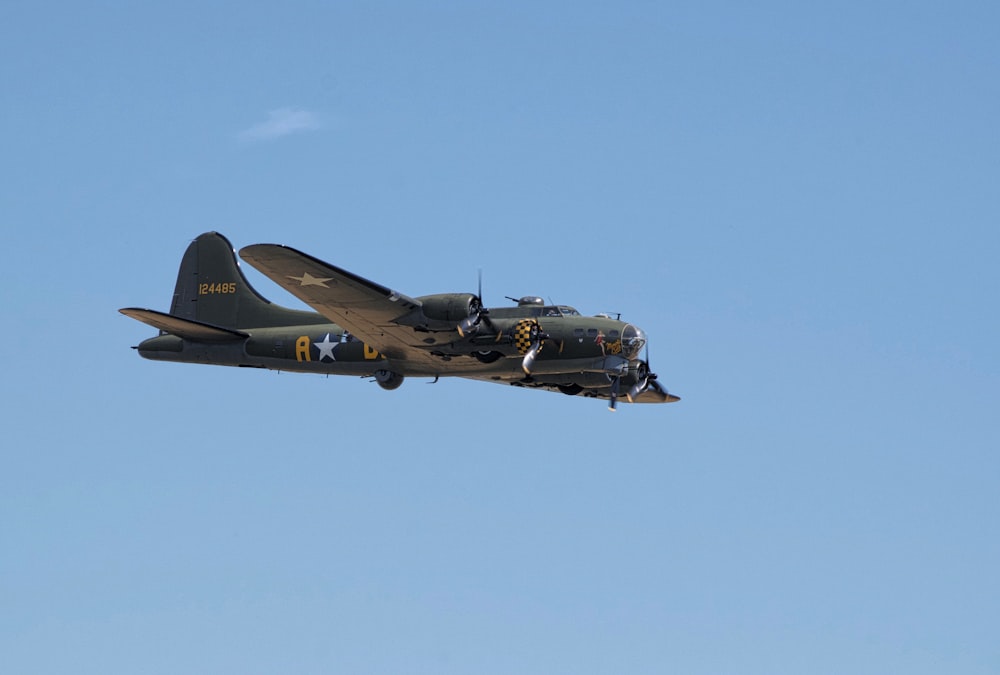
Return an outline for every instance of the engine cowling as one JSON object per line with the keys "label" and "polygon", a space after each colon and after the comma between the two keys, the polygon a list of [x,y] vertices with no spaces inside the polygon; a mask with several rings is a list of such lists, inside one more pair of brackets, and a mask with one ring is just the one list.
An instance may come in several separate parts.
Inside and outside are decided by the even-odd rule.
{"label": "engine cowling", "polygon": [[642,361],[635,361],[630,363],[627,373],[623,379],[623,383],[629,385],[640,384],[645,382],[649,371],[646,363]]}
{"label": "engine cowling", "polygon": [[403,375],[387,370],[381,369],[374,372],[375,380],[379,386],[386,390],[392,390],[396,389],[402,384],[405,379]]}
{"label": "engine cowling", "polygon": [[449,325],[456,324],[466,318],[476,316],[480,308],[480,302],[477,296],[467,293],[448,293],[419,297],[422,304],[422,310],[425,317],[430,320],[443,322]]}

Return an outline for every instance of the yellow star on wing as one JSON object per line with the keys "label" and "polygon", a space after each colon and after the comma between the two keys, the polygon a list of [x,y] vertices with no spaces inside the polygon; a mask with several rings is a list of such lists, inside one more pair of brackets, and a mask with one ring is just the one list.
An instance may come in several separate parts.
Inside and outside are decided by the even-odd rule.
{"label": "yellow star on wing", "polygon": [[332,281],[332,278],[318,278],[314,277],[307,272],[304,272],[301,276],[297,277],[296,276],[286,275],[291,279],[299,281],[300,286],[320,286],[325,288],[329,288],[326,282]]}

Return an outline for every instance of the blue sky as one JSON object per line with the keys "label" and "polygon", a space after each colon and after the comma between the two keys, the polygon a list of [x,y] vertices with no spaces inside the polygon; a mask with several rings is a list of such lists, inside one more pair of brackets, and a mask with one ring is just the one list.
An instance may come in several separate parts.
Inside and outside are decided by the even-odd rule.
{"label": "blue sky", "polygon": [[[997,305],[1000,204],[1000,55],[997,6],[987,2],[746,3],[486,3],[95,4],[6,2],[0,9],[0,216],[8,245],[1,292],[8,358],[2,379],[4,448],[0,456],[0,646],[6,672],[43,673],[510,673],[994,673],[1000,671],[1000,548]],[[115,311],[128,305],[167,310],[179,260],[190,239],[207,230],[223,231],[236,245],[283,242],[411,295],[473,289],[482,267],[486,304],[535,293],[589,312],[618,311],[648,332],[654,369],[683,402],[668,406],[623,406],[615,416],[593,401],[461,381],[407,382],[393,393],[361,380],[147,362],[128,349],[152,332]],[[301,305],[252,269],[246,272],[259,291],[282,304]]]}

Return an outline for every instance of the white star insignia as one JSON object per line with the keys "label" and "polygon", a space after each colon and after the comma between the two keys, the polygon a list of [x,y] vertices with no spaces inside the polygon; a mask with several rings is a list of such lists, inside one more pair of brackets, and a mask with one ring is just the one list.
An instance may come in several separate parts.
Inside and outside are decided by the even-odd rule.
{"label": "white star insignia", "polygon": [[320,286],[325,288],[329,288],[326,282],[332,281],[332,278],[318,278],[314,277],[307,272],[305,272],[299,277],[288,275],[288,278],[298,281],[301,286]]}
{"label": "white star insignia", "polygon": [[319,350],[320,354],[318,360],[321,361],[328,356],[333,361],[335,362],[334,349],[338,343],[330,341],[330,333],[327,333],[323,341],[313,343]]}

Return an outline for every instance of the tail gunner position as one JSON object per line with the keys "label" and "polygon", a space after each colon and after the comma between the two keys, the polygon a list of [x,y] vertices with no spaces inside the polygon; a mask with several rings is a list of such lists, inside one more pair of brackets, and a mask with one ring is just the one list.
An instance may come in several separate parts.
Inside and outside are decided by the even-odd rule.
{"label": "tail gunner position", "polygon": [[515,307],[485,309],[478,293],[447,293],[412,298],[289,247],[264,243],[245,247],[239,253],[244,260],[314,309],[314,313],[273,305],[251,287],[242,273],[229,240],[211,231],[194,239],[183,256],[169,314],[140,308],[122,308],[120,312],[160,330],[159,335],[146,340],[136,347],[142,357],[157,360],[261,368],[300,372],[371,377],[384,389],[397,389],[406,377],[458,377],[608,400],[612,411],[621,397],[632,403],[666,403],[680,400],[661,386],[643,354],[647,335],[636,326],[602,315],[586,318],[570,306],[545,304],[540,297],[523,297]]}

